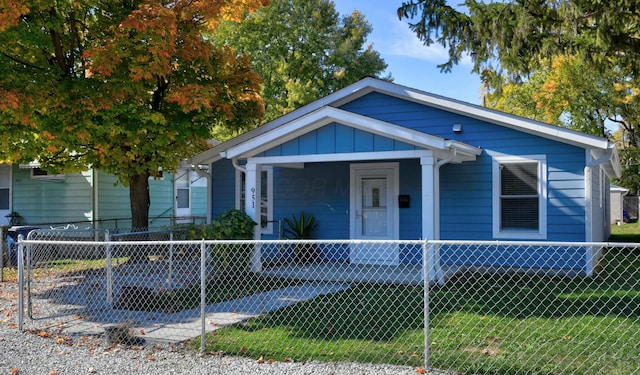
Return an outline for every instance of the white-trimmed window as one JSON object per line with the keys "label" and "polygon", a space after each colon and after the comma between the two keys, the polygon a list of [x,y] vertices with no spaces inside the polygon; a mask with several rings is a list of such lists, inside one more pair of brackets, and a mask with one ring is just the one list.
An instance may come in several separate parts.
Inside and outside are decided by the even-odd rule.
{"label": "white-trimmed window", "polygon": [[[261,234],[273,234],[273,166],[261,166],[261,180],[260,219]],[[236,201],[235,208],[245,212],[246,173],[236,170]]]}
{"label": "white-trimmed window", "polygon": [[547,233],[546,203],[547,199],[546,156],[542,155],[529,155],[525,156],[497,156],[493,158],[493,238],[528,239],[546,239]]}
{"label": "white-trimmed window", "polygon": [[42,169],[39,167],[32,167],[31,170],[31,177],[32,179],[41,180],[60,181],[64,179],[65,175],[63,174],[50,174],[46,171]]}

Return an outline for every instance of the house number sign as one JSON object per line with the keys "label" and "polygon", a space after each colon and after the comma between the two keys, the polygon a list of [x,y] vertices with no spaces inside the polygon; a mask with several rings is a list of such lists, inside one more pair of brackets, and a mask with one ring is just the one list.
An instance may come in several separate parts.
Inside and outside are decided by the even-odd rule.
{"label": "house number sign", "polygon": [[256,206],[256,191],[255,187],[252,187],[251,190],[251,200],[252,208],[255,208]]}

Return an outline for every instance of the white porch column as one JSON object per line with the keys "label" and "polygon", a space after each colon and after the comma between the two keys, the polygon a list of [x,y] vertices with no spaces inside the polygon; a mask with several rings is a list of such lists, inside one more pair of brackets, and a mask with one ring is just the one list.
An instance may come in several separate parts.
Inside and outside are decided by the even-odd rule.
{"label": "white porch column", "polygon": [[[261,184],[261,166],[253,163],[247,163],[245,167],[246,171],[245,182],[245,211],[256,223],[260,223],[260,200],[261,194],[260,190]],[[258,272],[262,270],[261,263],[261,255],[259,246],[255,246],[253,252],[251,263],[251,271]],[[254,227],[254,240],[260,240],[260,226],[259,224]]]}
{"label": "white porch column", "polygon": [[[431,151],[429,154],[420,158],[421,168],[422,202],[422,240],[432,240],[436,237],[435,230],[435,221],[439,219],[434,216],[436,212],[435,207],[436,204],[434,191],[435,187],[435,159]],[[426,246],[424,251],[423,258],[422,277],[425,278],[425,271],[428,271],[428,281],[435,280],[436,274],[436,260],[431,246]]]}
{"label": "white porch column", "polygon": [[422,197],[422,239],[431,240],[436,238],[435,229],[435,220],[438,220],[435,216],[436,208],[435,195],[435,159],[432,153],[428,156],[424,156],[420,158],[421,167]]}

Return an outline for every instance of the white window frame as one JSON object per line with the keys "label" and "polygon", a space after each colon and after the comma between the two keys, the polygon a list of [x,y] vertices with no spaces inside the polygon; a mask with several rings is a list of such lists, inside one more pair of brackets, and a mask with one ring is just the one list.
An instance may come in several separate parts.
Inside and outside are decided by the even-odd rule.
{"label": "white window frame", "polygon": [[[499,156],[493,156],[492,171],[492,208],[493,238],[498,239],[519,239],[542,240],[547,239],[547,168],[546,155],[523,155],[519,156],[511,155],[503,155]],[[501,173],[500,166],[503,164],[519,164],[522,163],[538,163],[538,187],[537,191],[538,197],[538,230],[510,229],[501,229]]]}
{"label": "white window frame", "polygon": [[[266,206],[267,210],[266,217],[267,222],[265,226],[261,226],[261,234],[273,234],[273,166],[261,166],[261,174],[263,171],[266,175],[266,201],[267,199]],[[242,197],[243,195],[242,186],[243,188],[242,178],[245,173],[236,169],[235,188],[235,208],[244,212],[245,210]],[[262,205],[261,203],[260,215],[262,216]],[[263,175],[261,181],[262,183],[265,176]],[[261,194],[265,194],[261,190]]]}
{"label": "white window frame", "polygon": [[163,170],[162,167],[159,167],[156,174],[150,174],[150,176],[148,178],[149,181],[164,181],[164,175],[165,175]]}
{"label": "white window frame", "polygon": [[[31,168],[31,179],[35,180],[56,181],[60,181],[64,179],[66,175],[62,174],[56,174],[54,175],[50,174],[38,166],[35,166]],[[35,170],[44,172],[46,174],[37,174],[33,172],[37,171]]]}

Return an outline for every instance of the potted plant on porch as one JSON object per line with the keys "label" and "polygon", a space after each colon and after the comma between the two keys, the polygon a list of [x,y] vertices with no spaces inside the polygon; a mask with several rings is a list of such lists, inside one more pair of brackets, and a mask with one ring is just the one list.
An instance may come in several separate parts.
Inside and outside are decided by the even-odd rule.
{"label": "potted plant on porch", "polygon": [[[286,239],[295,240],[307,240],[313,238],[313,233],[317,227],[317,223],[314,214],[306,214],[303,210],[298,216],[294,215],[290,218],[283,218],[286,226],[283,230],[283,234]],[[317,248],[312,244],[305,244],[299,243],[294,246],[295,261],[299,263],[312,263],[318,260],[318,256]]]}

